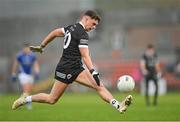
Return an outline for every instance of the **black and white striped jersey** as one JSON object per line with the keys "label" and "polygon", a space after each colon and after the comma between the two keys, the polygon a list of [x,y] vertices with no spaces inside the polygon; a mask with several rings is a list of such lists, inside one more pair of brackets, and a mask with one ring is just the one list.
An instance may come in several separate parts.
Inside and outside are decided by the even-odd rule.
{"label": "black and white striped jersey", "polygon": [[157,54],[151,55],[153,56],[148,56],[147,54],[143,54],[142,59],[140,60],[144,61],[146,68],[150,74],[154,74],[155,73],[156,74],[157,73],[156,68],[156,64],[158,63],[158,59]]}
{"label": "black and white striped jersey", "polygon": [[62,28],[64,32],[65,36],[64,37],[64,45],[63,54],[61,59],[59,63],[59,65],[68,66],[79,64],[81,64],[82,66],[81,60],[81,56],[79,48],[88,48],[88,43],[89,37],[82,24],[79,23],[75,23],[77,24],[67,26],[67,27]]}

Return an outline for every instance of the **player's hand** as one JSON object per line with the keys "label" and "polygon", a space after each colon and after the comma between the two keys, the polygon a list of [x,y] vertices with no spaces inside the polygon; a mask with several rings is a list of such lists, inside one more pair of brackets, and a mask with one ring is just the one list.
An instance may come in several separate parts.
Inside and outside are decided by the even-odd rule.
{"label": "player's hand", "polygon": [[91,69],[90,72],[95,80],[98,86],[100,86],[100,84],[99,73],[93,69]]}
{"label": "player's hand", "polygon": [[12,74],[11,79],[11,81],[16,82],[17,80],[17,78],[15,74]]}
{"label": "player's hand", "polygon": [[142,73],[144,76],[148,75],[148,72],[145,68],[143,71],[142,69]]}
{"label": "player's hand", "polygon": [[33,52],[36,52],[43,53],[44,49],[42,46],[30,46],[30,50]]}
{"label": "player's hand", "polygon": [[157,79],[161,79],[162,75],[162,73],[160,72],[158,73],[157,74]]}

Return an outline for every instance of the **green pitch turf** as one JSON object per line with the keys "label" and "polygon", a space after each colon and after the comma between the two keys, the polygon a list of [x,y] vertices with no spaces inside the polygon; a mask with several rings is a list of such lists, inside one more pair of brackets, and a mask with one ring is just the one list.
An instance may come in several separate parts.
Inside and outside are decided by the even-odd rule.
{"label": "green pitch turf", "polygon": [[[180,121],[180,93],[168,93],[167,95],[159,97],[159,103],[157,107],[149,106],[151,107],[146,107],[145,104],[144,97],[136,93],[133,94],[134,100],[132,105],[125,114],[121,114],[118,112],[108,104],[102,101],[96,93],[65,93],[63,96],[56,104],[52,105],[33,103],[33,110],[28,110],[24,107],[17,110],[11,110],[11,105],[14,100],[19,96],[15,95],[0,95],[0,121],[13,121],[11,120],[20,121],[44,121],[42,120],[51,121],[55,120],[60,121],[120,121],[118,120],[125,121],[146,121],[144,120],[152,121],[156,120],[161,121]],[[126,94],[114,93],[115,97],[119,99],[124,98]]]}

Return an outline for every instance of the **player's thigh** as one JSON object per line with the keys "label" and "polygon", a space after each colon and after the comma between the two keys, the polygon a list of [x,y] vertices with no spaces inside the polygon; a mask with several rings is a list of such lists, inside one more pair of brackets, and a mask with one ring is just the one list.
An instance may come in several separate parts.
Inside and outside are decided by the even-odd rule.
{"label": "player's thigh", "polygon": [[157,88],[158,85],[158,80],[155,78],[152,79],[152,80]]}
{"label": "player's thigh", "polygon": [[90,73],[88,72],[90,71],[85,70],[81,72],[78,76],[75,81],[78,83],[79,83],[88,87],[96,89],[98,87],[94,79]]}
{"label": "player's thigh", "polygon": [[66,84],[57,80],[56,79],[50,93],[50,96],[56,99],[58,99],[64,92],[68,85],[69,84]]}

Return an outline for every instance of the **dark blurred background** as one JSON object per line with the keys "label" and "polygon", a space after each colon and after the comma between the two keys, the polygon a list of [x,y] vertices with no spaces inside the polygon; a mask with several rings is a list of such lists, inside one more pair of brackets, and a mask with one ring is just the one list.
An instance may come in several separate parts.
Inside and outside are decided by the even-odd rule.
{"label": "dark blurred background", "polygon": [[[101,74],[101,78],[107,87],[112,90],[116,90],[116,84],[118,77],[124,74],[129,74],[133,76],[136,82],[136,90],[140,91],[142,76],[139,67],[139,61],[145,49],[147,44],[151,43],[154,44],[157,50],[163,72],[163,76],[166,84],[167,90],[172,91],[178,91],[180,87],[180,18],[180,0],[0,0],[0,94],[20,91],[17,87],[17,83],[10,82],[12,62],[17,52],[22,48],[24,43],[29,43],[33,45],[38,45],[47,34],[54,29],[78,22],[79,16],[84,10],[93,9],[97,10],[102,17],[102,21],[95,31],[91,32],[90,35],[89,45],[93,61]],[[48,45],[43,55],[37,55],[41,66],[41,74],[40,72],[41,81],[36,84],[43,85],[40,83],[46,83],[48,87],[36,88],[39,90],[45,90],[50,88],[51,86],[47,79],[52,79],[54,73],[55,67],[61,56],[63,48],[63,38],[57,38]],[[75,85],[75,90],[84,89]]]}

